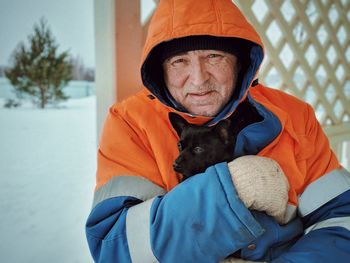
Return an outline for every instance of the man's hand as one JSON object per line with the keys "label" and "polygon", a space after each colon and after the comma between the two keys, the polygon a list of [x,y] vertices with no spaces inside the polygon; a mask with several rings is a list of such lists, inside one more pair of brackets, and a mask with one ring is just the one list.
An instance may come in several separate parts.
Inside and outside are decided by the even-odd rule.
{"label": "man's hand", "polygon": [[278,163],[270,158],[249,155],[247,156],[243,156],[234,160],[228,164],[232,180],[240,198],[246,206],[248,208],[254,210],[265,212],[276,219],[281,224],[285,223],[284,219],[288,201],[288,194],[289,186],[288,181]]}

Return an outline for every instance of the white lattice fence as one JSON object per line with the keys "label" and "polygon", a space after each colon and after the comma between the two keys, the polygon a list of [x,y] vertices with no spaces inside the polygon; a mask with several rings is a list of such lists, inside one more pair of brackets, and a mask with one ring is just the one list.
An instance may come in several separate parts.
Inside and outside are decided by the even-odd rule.
{"label": "white lattice fence", "polygon": [[350,0],[344,0],[246,0],[234,0],[259,33],[263,40],[267,54],[259,76],[260,81],[272,87],[283,90],[299,97],[311,104],[315,109],[317,117],[323,126],[331,141],[333,148],[345,167],[350,168],[349,158],[350,154],[350,62]]}

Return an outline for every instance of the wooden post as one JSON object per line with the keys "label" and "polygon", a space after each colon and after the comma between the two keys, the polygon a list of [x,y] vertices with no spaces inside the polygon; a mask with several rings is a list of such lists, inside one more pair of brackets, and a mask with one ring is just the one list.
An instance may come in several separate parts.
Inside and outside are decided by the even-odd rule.
{"label": "wooden post", "polygon": [[108,108],[114,103],[116,102],[116,80],[115,41],[115,0],[94,0],[95,47],[96,63],[95,79],[96,91],[96,105],[97,139],[99,141],[101,131],[108,112]]}
{"label": "wooden post", "polygon": [[97,126],[97,136],[99,138],[109,107],[114,103],[122,100],[138,91],[141,86],[141,79],[139,71],[139,67],[143,43],[143,31],[140,19],[140,0],[94,0],[95,32],[96,74],[95,72],[96,94]]}
{"label": "wooden post", "polygon": [[121,101],[132,94],[136,93],[141,87],[141,80],[139,67],[142,49],[142,27],[140,19],[140,1],[120,0],[115,0],[116,8],[116,63],[116,87],[117,101]]}

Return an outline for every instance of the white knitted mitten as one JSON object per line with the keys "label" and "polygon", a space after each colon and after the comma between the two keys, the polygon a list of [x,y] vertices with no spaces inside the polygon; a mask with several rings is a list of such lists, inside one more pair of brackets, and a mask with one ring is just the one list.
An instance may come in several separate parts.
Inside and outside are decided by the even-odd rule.
{"label": "white knitted mitten", "polygon": [[247,155],[238,158],[228,163],[229,170],[231,174],[231,177],[240,198],[248,209],[265,212],[276,219],[281,224],[285,223],[284,219],[288,201],[288,194],[289,186],[288,181],[278,163],[272,159],[258,156]]}

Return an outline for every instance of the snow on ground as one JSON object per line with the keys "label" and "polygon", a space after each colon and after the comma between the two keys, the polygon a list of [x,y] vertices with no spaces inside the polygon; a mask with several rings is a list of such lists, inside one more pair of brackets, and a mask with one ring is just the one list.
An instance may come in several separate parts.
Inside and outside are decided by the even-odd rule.
{"label": "snow on ground", "polygon": [[84,225],[91,206],[93,189],[95,180],[96,160],[95,96],[80,99],[73,99],[61,104],[59,108],[38,109],[28,105],[14,109],[6,109],[2,107],[4,100],[0,101],[0,209],[1,213],[0,222],[0,262],[15,263],[39,263],[43,262],[58,263],[87,263],[92,262],[85,238]]}

